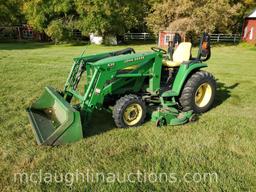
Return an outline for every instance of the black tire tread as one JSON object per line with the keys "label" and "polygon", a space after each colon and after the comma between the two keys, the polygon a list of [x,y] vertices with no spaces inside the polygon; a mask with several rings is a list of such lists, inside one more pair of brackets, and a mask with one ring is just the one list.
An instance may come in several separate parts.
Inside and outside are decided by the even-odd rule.
{"label": "black tire tread", "polygon": [[[191,76],[187,81],[183,89],[180,97],[179,98],[179,103],[181,104],[183,111],[188,111],[192,110],[196,113],[200,113],[205,112],[209,110],[213,102],[215,96],[216,88],[216,82],[214,77],[211,73],[204,71],[198,70],[200,71],[197,71],[193,74]],[[199,83],[204,80],[209,82],[212,84],[213,92],[213,98],[209,103],[204,109],[200,109],[194,106],[196,105],[192,104],[194,103],[194,95],[193,95],[197,88]]]}
{"label": "black tire tread", "polygon": [[132,94],[130,94],[122,97],[118,100],[117,100],[115,105],[113,109],[113,118],[115,123],[117,127],[121,128],[128,127],[124,122],[123,119],[123,115],[122,115],[124,110],[127,106],[128,105],[135,102],[140,104],[142,107],[143,112],[141,120],[135,125],[132,127],[141,125],[143,123],[146,116],[146,106],[144,102],[141,98],[136,95]]}

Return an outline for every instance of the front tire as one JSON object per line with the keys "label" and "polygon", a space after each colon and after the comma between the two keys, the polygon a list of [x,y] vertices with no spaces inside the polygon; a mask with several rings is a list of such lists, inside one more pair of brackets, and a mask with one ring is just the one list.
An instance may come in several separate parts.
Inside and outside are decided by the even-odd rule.
{"label": "front tire", "polygon": [[129,94],[131,95],[126,95],[118,100],[117,101],[114,107],[113,112],[113,116],[116,126],[120,128],[131,127],[133,127],[141,125],[143,123],[146,116],[146,107],[144,101],[139,97],[135,95]]}
{"label": "front tire", "polygon": [[209,73],[205,71],[197,71],[188,79],[182,91],[179,101],[182,107],[183,111],[188,111],[192,110],[196,113],[202,113],[208,111],[211,107],[214,101],[216,92],[216,82],[212,74]]}

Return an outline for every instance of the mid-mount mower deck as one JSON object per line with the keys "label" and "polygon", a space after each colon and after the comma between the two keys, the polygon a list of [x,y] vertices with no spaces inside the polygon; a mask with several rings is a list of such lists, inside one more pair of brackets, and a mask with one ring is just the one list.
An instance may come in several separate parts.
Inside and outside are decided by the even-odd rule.
{"label": "mid-mount mower deck", "polygon": [[[46,87],[43,94],[32,106],[27,109],[29,116],[38,144],[51,145],[58,145],[73,142],[83,138],[83,132],[82,121],[88,125],[91,115],[94,110],[111,109],[115,123],[117,127],[132,127],[142,125],[147,114],[151,115],[151,120],[155,122],[157,126],[170,125],[179,125],[194,120],[194,114],[201,113],[209,110],[215,97],[216,83],[213,77],[210,73],[200,70],[208,65],[202,62],[210,58],[210,38],[208,34],[204,34],[201,41],[197,58],[191,58],[191,43],[181,43],[173,55],[173,61],[165,60],[166,51],[159,48],[153,47],[151,52],[137,53],[131,48],[114,52],[103,53],[92,55],[83,55],[74,59],[74,63],[66,83],[62,92],[58,92],[54,88]],[[78,90],[78,85],[83,73],[86,73],[86,81],[82,95]]]}

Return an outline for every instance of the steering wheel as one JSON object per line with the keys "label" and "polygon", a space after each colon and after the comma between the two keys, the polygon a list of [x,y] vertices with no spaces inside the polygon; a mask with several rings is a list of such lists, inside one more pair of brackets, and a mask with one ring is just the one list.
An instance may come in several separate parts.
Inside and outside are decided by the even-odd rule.
{"label": "steering wheel", "polygon": [[156,52],[160,52],[164,54],[167,54],[167,51],[161,48],[157,47],[151,47],[151,51],[152,50]]}

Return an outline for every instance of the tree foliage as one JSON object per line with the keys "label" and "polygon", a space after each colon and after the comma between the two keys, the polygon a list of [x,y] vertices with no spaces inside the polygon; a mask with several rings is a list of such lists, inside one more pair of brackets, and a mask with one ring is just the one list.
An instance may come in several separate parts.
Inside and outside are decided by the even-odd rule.
{"label": "tree foliage", "polygon": [[199,33],[203,31],[214,32],[231,32],[235,28],[236,20],[235,18],[243,14],[241,11],[243,6],[240,2],[232,3],[227,0],[163,0],[162,3],[157,3],[153,4],[151,12],[147,18],[147,22],[150,29],[156,33],[160,30],[168,29],[174,31],[193,31]]}
{"label": "tree foliage", "polygon": [[23,16],[20,9],[23,2],[22,0],[0,0],[0,25],[3,26],[16,25],[21,23],[23,19]]}
{"label": "tree foliage", "polygon": [[148,6],[146,1],[138,0],[129,1],[111,0],[96,0],[92,1],[88,0],[75,0],[76,8],[78,15],[79,13],[78,26],[82,32],[87,33],[93,32],[101,35],[108,34],[122,34],[126,32],[132,28],[140,25],[143,21],[146,14],[146,10]]}
{"label": "tree foliage", "polygon": [[26,16],[29,25],[33,26],[37,31],[44,32],[57,42],[66,39],[68,39],[69,35],[68,30],[72,30],[77,13],[76,13],[73,0],[50,0],[52,1],[46,0],[27,0],[23,5],[23,11]]}
{"label": "tree foliage", "polygon": [[146,2],[139,0],[128,1],[110,0],[54,0],[50,1],[46,0],[27,0],[24,4],[23,9],[29,24],[40,31],[44,31],[56,40],[60,40],[68,37],[68,33],[64,33],[73,29],[79,29],[83,34],[96,33],[100,35],[113,34],[122,34],[134,27],[139,26],[144,19],[148,5]]}
{"label": "tree foliage", "polygon": [[72,38],[72,30],[79,30],[85,35],[91,33],[95,33],[99,35],[121,35],[130,30],[140,31],[149,29],[157,34],[161,30],[166,29],[176,31],[188,31],[199,32],[203,31],[214,32],[236,32],[241,30],[241,26],[244,15],[249,14],[256,6],[255,0],[134,0],[130,1],[126,0],[0,0],[0,25],[14,25],[26,22],[31,26],[40,32],[44,32],[57,42]]}

